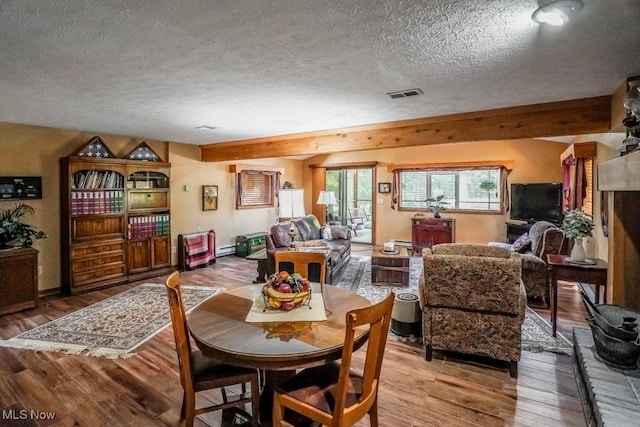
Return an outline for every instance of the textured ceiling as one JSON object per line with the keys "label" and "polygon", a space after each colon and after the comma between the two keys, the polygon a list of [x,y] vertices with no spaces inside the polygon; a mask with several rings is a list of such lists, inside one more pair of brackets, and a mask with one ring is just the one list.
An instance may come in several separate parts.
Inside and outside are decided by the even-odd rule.
{"label": "textured ceiling", "polygon": [[[584,10],[565,27],[539,26],[529,18],[538,5],[538,0],[385,0],[185,0],[123,1],[81,0],[1,0],[0,5],[0,121],[200,144],[285,134],[611,94],[628,76],[640,74],[640,0],[584,0]],[[425,95],[391,100],[385,93],[410,88],[421,88]],[[194,129],[202,125],[218,127],[213,132]]]}

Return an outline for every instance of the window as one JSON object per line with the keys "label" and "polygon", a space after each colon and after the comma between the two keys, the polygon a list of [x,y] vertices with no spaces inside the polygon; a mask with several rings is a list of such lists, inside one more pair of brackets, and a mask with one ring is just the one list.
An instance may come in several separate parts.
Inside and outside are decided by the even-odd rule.
{"label": "window", "polygon": [[446,209],[465,211],[501,212],[502,193],[501,188],[501,167],[476,169],[478,168],[448,170],[444,169],[438,170],[433,169],[407,170],[399,171],[399,208],[407,210],[427,210],[431,204],[430,200],[443,195]]}
{"label": "window", "polygon": [[261,208],[274,206],[274,183],[275,175],[256,171],[243,171],[237,174],[237,195],[236,208],[240,209]]}

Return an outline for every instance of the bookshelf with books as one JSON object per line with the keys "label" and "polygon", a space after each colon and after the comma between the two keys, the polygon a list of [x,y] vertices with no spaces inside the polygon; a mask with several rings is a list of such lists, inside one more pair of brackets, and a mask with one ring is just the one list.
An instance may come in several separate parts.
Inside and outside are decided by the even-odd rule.
{"label": "bookshelf with books", "polygon": [[127,164],[126,173],[127,210],[128,270],[130,274],[141,275],[171,267],[170,229],[170,191],[169,187],[170,171],[168,164],[156,162],[146,162],[142,164]]}
{"label": "bookshelf with books", "polygon": [[[170,272],[171,268],[169,182],[171,164],[160,161],[158,156],[155,161],[137,160],[133,154],[142,146],[149,149],[144,142],[125,159],[116,158],[99,137],[95,137],[69,157],[60,158],[61,206],[61,228],[62,288],[66,294],[75,294]],[[149,183],[146,189],[143,181]]]}

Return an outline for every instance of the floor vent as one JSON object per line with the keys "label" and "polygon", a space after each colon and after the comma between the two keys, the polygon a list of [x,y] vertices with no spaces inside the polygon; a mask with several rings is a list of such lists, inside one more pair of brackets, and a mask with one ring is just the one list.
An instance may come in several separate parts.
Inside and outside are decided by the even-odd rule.
{"label": "floor vent", "polygon": [[414,89],[410,89],[399,91],[387,93],[388,96],[393,99],[402,98],[419,95],[423,94],[422,90],[418,88],[412,88]]}

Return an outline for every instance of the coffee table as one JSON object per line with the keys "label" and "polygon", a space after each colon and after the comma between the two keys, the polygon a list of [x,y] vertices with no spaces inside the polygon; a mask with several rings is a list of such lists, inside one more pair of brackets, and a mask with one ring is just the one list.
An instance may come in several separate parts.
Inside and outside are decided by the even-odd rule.
{"label": "coffee table", "polygon": [[382,252],[383,246],[374,246],[372,254],[371,265],[371,270],[372,284],[377,285],[396,285],[409,286],[409,264],[410,258],[406,247],[396,247],[397,253],[391,254]]}
{"label": "coffee table", "polygon": [[264,248],[254,253],[247,256],[246,255],[246,259],[251,260],[257,260],[257,276],[253,283],[265,283],[265,275],[269,274],[268,267],[268,261],[267,250]]}

